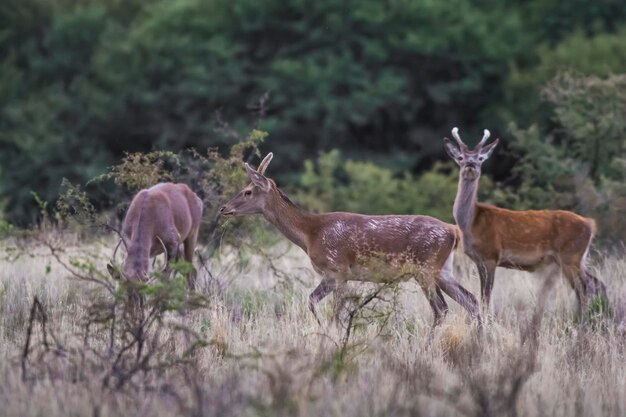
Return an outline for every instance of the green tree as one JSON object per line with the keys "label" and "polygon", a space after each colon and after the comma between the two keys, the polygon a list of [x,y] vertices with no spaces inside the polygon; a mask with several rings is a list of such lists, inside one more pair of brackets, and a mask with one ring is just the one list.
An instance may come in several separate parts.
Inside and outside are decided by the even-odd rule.
{"label": "green tree", "polygon": [[597,219],[601,238],[609,240],[622,239],[626,232],[626,221],[623,215],[626,199],[626,189],[623,185],[626,174],[626,163],[624,159],[626,148],[626,75],[604,77],[563,74],[554,78],[544,89],[544,96],[553,107],[551,123],[543,126],[534,125],[527,129],[512,128],[513,138],[511,148],[518,153],[518,160],[513,171],[520,183],[514,190],[506,190],[512,206],[518,208],[566,208]]}
{"label": "green tree", "polygon": [[[0,21],[7,23],[0,39],[3,54],[0,63],[0,163],[7,172],[2,189],[8,199],[7,214],[11,220],[31,221],[36,212],[28,194],[33,190],[52,201],[63,177],[82,183],[122,156],[124,151],[178,150],[192,146],[200,148],[233,144],[228,131],[247,131],[253,126],[272,132],[274,150],[282,157],[284,173],[299,168],[301,158],[319,150],[340,147],[345,154],[371,157],[397,172],[428,165],[440,152],[440,129],[456,123],[472,123],[481,108],[501,97],[501,90],[490,87],[499,82],[520,47],[521,26],[516,13],[493,1],[489,14],[469,0],[454,0],[449,2],[396,0],[388,2],[369,0],[355,2],[279,0],[178,0],[132,1],[103,0],[87,2],[36,0],[11,1],[0,9]],[[230,125],[216,122],[217,111]],[[256,101],[268,92],[269,100]]]}
{"label": "green tree", "polygon": [[566,2],[558,0],[542,0],[538,1],[526,1],[521,4],[522,15],[529,31],[537,41],[555,44],[574,31],[581,31],[587,35],[595,35],[602,32],[614,32],[626,19],[626,8],[621,0],[599,0],[592,2],[584,0],[573,0]]}
{"label": "green tree", "polygon": [[[505,2],[501,0],[388,0],[335,1],[271,0],[7,0],[0,5],[0,164],[4,171],[0,186],[0,200],[4,200],[7,219],[31,223],[38,212],[30,191],[52,202],[63,177],[80,184],[119,161],[125,152],[178,151],[191,147],[228,149],[236,140],[236,133],[258,128],[272,133],[272,149],[282,162],[278,175],[286,184],[297,182],[302,159],[337,147],[349,159],[371,161],[391,172],[393,179],[400,173],[426,171],[442,156],[440,139],[455,124],[474,131],[487,125],[496,132],[512,121],[523,127],[551,112],[538,104],[538,89],[565,67],[601,76],[624,71],[624,10],[616,0],[581,3],[571,10],[555,1]],[[510,160],[496,165],[498,175],[509,174]],[[96,201],[98,208],[110,204],[103,191]]]}
{"label": "green tree", "polygon": [[537,49],[536,62],[531,65],[519,66],[513,66],[503,87],[505,92],[505,103],[489,109],[487,113],[507,122],[515,121],[519,124],[524,125],[546,121],[551,109],[539,99],[543,86],[560,73],[566,71],[605,77],[611,74],[618,74],[626,71],[626,26],[614,33],[602,33],[589,37],[580,31],[575,32],[568,36],[561,42],[553,46],[543,43]]}
{"label": "green tree", "polygon": [[604,78],[578,76],[566,73],[555,77],[543,90],[545,98],[555,106],[555,120],[561,128],[558,133],[562,142],[567,148],[567,153],[589,167],[591,178],[597,182],[603,177],[615,177],[622,170],[612,164],[615,158],[625,154],[626,146],[626,74]]}

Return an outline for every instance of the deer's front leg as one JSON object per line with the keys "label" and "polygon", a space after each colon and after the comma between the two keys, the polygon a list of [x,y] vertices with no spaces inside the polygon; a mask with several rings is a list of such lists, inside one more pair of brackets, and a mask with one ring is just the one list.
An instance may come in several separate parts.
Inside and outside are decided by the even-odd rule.
{"label": "deer's front leg", "polygon": [[481,287],[481,299],[483,307],[486,313],[488,313],[490,304],[490,299],[493,286],[494,282],[495,274],[496,262],[488,260],[480,260],[476,262],[480,279]]}
{"label": "deer's front leg", "polygon": [[163,273],[168,279],[171,278],[172,272],[171,263],[172,261],[177,262],[179,259],[179,245],[176,243],[172,243],[165,246],[166,254],[165,252],[166,257],[165,264],[163,271]]}
{"label": "deer's front leg", "polygon": [[336,287],[333,293],[334,298],[333,302],[334,306],[333,319],[335,323],[340,324],[342,319],[341,315],[350,299],[350,292],[347,287],[347,283],[344,281],[336,280]]}
{"label": "deer's front leg", "polygon": [[416,278],[417,283],[418,283],[426,296],[433,311],[434,319],[432,329],[438,326],[443,321],[447,314],[449,309],[447,304],[439,287],[435,285],[429,287],[425,285],[423,279]]}
{"label": "deer's front leg", "polygon": [[316,304],[324,298],[329,294],[335,290],[337,286],[337,281],[333,278],[328,277],[324,277],[321,282],[309,296],[309,308],[315,317],[319,325],[321,325],[321,322],[316,311]]}
{"label": "deer's front leg", "polygon": [[197,275],[198,273],[196,269],[193,265],[193,258],[195,251],[197,240],[198,233],[198,229],[195,229],[190,235],[183,243],[183,247],[184,251],[183,254],[185,261],[191,264],[191,270],[187,276],[188,290],[195,291],[196,287]]}
{"label": "deer's front leg", "polygon": [[439,279],[437,283],[439,290],[439,288],[470,313],[472,317],[476,320],[480,327],[482,324],[480,308],[474,295],[458,283],[450,271],[445,269],[440,272]]}

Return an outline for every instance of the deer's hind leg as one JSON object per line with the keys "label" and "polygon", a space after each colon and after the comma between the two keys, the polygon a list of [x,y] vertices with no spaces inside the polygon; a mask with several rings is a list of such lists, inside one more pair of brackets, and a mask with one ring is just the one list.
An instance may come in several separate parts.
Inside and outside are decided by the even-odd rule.
{"label": "deer's hind leg", "polygon": [[564,262],[562,265],[562,271],[570,285],[575,292],[577,300],[577,314],[580,316],[587,307],[588,301],[588,295],[586,289],[584,273],[577,262]]}
{"label": "deer's hind leg", "polygon": [[433,312],[434,318],[432,327],[433,329],[441,324],[447,315],[449,308],[444,298],[440,288],[435,283],[425,284],[423,279],[416,278],[416,280],[422,289],[430,305]]}
{"label": "deer's hind leg", "polygon": [[453,255],[450,255],[439,273],[437,284],[438,287],[460,305],[478,322],[479,326],[482,324],[479,305],[474,295],[457,282],[453,275],[452,266]]}
{"label": "deer's hind leg", "polygon": [[605,284],[584,268],[572,264],[568,265],[563,265],[563,272],[576,294],[578,305],[577,312],[579,316],[587,310],[590,300],[595,296],[599,297],[604,306],[608,307],[608,299]]}
{"label": "deer's hind leg", "polygon": [[605,284],[590,272],[586,264],[586,260],[588,252],[588,247],[583,254],[580,263],[580,273],[581,279],[584,285],[586,296],[590,299],[594,297],[598,297],[604,308],[608,308],[609,305],[606,288]]}
{"label": "deer's hind leg", "polygon": [[584,277],[586,292],[588,296],[598,296],[604,304],[608,307],[608,298],[605,284],[585,268],[581,271]]}

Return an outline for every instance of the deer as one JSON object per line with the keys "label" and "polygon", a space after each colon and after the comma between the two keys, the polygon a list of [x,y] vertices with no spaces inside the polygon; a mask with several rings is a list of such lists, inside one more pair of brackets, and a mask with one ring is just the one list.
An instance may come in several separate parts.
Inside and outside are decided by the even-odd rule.
{"label": "deer", "polygon": [[[265,172],[274,155],[270,152],[262,161],[256,170],[247,163],[243,165],[250,182],[219,210],[223,216],[240,216],[260,214],[289,240],[304,251],[308,256],[314,271],[322,276],[322,280],[309,296],[308,306],[319,325],[322,325],[315,306],[328,295],[343,288],[347,281],[359,281],[380,282],[386,280],[416,280],[425,294],[434,314],[433,328],[442,322],[449,310],[442,291],[463,307],[480,326],[481,321],[480,310],[476,298],[455,280],[452,270],[454,252],[460,239],[460,233],[457,227],[429,216],[415,215],[368,215],[346,212],[311,213],[297,206],[277,187],[275,181],[265,176]],[[371,270],[373,264],[382,264],[387,273],[376,268],[380,275]]]}
{"label": "deer", "polygon": [[[444,138],[444,149],[460,168],[457,192],[453,207],[453,216],[462,234],[462,246],[465,253],[476,264],[480,279],[482,308],[488,310],[494,282],[496,266],[530,272],[549,271],[551,266],[560,269],[576,294],[579,314],[585,309],[591,296],[597,295],[608,306],[605,285],[589,271],[586,262],[592,240],[595,234],[595,221],[566,210],[535,210],[513,211],[477,201],[477,193],[482,164],[491,156],[500,139],[487,144],[490,134],[487,128],[478,144],[472,151],[461,139],[456,126],[451,130],[457,146],[448,138]],[[545,285],[552,280],[553,274],[547,274]]]}
{"label": "deer", "polygon": [[[159,183],[150,188],[141,190],[133,197],[123,222],[121,234],[113,255],[113,260],[119,247],[122,242],[127,253],[121,269],[114,267],[110,262],[107,266],[108,271],[114,279],[124,278],[130,280],[148,282],[149,259],[162,254],[166,255],[163,271],[167,271],[171,260],[179,258],[181,243],[183,247],[183,257],[185,261],[192,263],[197,241],[203,210],[203,201],[184,183]],[[195,290],[195,280],[196,274],[195,270],[187,275],[187,282],[189,290]]]}

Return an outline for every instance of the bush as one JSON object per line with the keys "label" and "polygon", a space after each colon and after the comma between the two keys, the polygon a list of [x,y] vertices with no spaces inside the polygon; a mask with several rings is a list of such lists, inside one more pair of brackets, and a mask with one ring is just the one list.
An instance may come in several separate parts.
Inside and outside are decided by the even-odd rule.
{"label": "bush", "polygon": [[452,207],[457,187],[457,177],[456,170],[451,169],[450,164],[436,164],[432,169],[417,177],[407,173],[397,177],[389,170],[371,163],[348,160],[342,160],[339,151],[335,150],[327,153],[322,153],[316,161],[309,160],[305,161],[305,171],[301,179],[302,188],[299,192],[298,199],[307,207],[315,211],[341,210],[369,214],[419,214],[430,215],[448,221],[452,221]]}
{"label": "bush", "polygon": [[[120,230],[119,225],[133,197],[138,191],[164,181],[186,183],[202,199],[204,208],[202,225],[200,230],[201,240],[210,250],[223,239],[225,232],[219,225],[219,207],[246,184],[247,179],[242,163],[248,156],[258,154],[258,147],[268,134],[263,131],[253,130],[246,139],[238,137],[238,142],[231,147],[225,158],[213,148],[203,155],[193,149],[178,152],[160,151],[127,154],[118,165],[111,167],[108,172],[91,180],[89,184],[114,182],[114,193],[108,197],[113,201],[117,216],[111,219],[110,213],[97,211],[86,193],[79,187],[66,180],[63,181],[63,192],[58,198],[54,217],[58,220],[89,228],[104,226]],[[255,222],[238,222],[234,228],[231,221],[225,225],[227,240],[231,237],[236,240],[251,233]]]}

